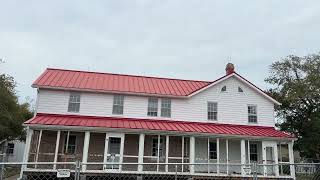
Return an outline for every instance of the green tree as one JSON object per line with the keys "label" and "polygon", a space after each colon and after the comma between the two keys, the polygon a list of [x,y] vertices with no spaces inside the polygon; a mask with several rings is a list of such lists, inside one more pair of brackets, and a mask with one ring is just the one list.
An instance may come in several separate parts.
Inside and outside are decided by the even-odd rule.
{"label": "green tree", "polygon": [[7,139],[17,139],[15,138],[23,139],[25,135],[24,127],[23,126],[23,122],[33,116],[33,114],[30,110],[30,106],[28,102],[19,105],[15,89],[16,88],[16,84],[14,80],[11,76],[1,73],[0,74],[0,141]]}
{"label": "green tree", "polygon": [[294,134],[298,139],[295,144],[294,148],[299,151],[301,156],[318,160],[320,159],[320,53],[302,57],[291,55],[272,64],[270,70],[270,74],[266,81],[275,87],[269,90],[269,91],[273,97],[283,104],[276,108],[277,117],[280,119],[278,126],[283,130]]}

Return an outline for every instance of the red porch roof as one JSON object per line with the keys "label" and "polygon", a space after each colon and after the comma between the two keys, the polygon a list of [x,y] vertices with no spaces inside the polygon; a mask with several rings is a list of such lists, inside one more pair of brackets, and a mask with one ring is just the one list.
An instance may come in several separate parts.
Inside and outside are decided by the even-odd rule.
{"label": "red porch roof", "polygon": [[137,119],[129,118],[107,117],[86,116],[70,115],[46,114],[38,113],[35,117],[25,122],[26,125],[37,125],[60,126],[96,127],[105,128],[109,128],[132,129],[154,131],[166,131],[192,133],[205,133],[221,135],[247,136],[262,137],[285,138],[294,138],[293,136],[285,132],[279,131],[272,127],[255,126],[237,125],[226,124],[193,122],[179,121],[158,120],[150,119]]}

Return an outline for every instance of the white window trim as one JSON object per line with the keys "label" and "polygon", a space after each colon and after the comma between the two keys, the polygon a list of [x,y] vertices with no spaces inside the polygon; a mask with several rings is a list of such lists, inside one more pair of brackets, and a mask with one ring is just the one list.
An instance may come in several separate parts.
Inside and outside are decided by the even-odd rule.
{"label": "white window trim", "polygon": [[[218,121],[218,102],[212,101],[207,101],[207,108],[206,106],[207,110],[207,120],[210,121]],[[209,112],[208,110],[209,104],[209,103],[213,103],[216,104],[216,110],[217,108],[216,114],[217,112],[216,119],[209,119],[209,114],[208,116]]]}
{"label": "white window trim", "polygon": [[[112,110],[112,115],[123,115],[124,113],[125,100],[125,96],[120,94],[115,94],[113,95]],[[118,96],[122,96],[123,97],[122,106],[122,113],[114,113],[114,107],[115,105],[118,106],[122,105],[120,104],[115,104],[115,97]]]}
{"label": "white window trim", "polygon": [[[250,157],[250,161],[252,161],[251,156],[251,154],[256,154],[257,156],[257,163],[259,160],[259,156],[258,143],[253,143],[249,142],[249,150],[247,150],[251,152],[249,153]],[[250,145],[256,145],[256,147],[257,153],[252,153],[250,149]]]}
{"label": "white window trim", "polygon": [[[165,156],[164,153],[164,149],[163,149],[164,144],[163,143],[164,143],[164,138],[160,136],[161,137],[152,137],[151,153],[151,157],[153,157],[157,158],[157,155],[154,156],[153,153],[153,148],[154,150],[153,144],[154,140],[155,140],[161,144],[158,144],[157,142],[156,153],[156,154],[159,154],[159,158]],[[158,148],[160,152],[158,153]],[[163,146],[161,146],[162,144],[163,144]],[[162,143],[161,142],[162,139]],[[159,145],[159,149],[158,147]]]}
{"label": "white window trim", "polygon": [[[67,112],[70,113],[79,113],[81,108],[81,93],[79,92],[70,92],[69,95],[68,103],[67,108]],[[79,102],[73,102],[71,103],[75,103],[79,104],[79,110],[77,111],[71,111],[69,110],[69,106],[71,102],[70,99],[71,95],[79,95]]]}
{"label": "white window trim", "polygon": [[[159,117],[159,99],[161,98],[155,97],[148,97],[147,100],[147,116],[150,117]],[[156,116],[149,115],[149,99],[157,99],[157,112],[156,110],[157,114]],[[161,112],[160,113],[161,115]]]}
{"label": "white window trim", "polygon": [[[247,120],[248,124],[258,124],[258,106],[255,104],[248,104],[247,107],[246,111],[247,109]],[[256,110],[256,114],[249,114],[248,110],[249,108],[249,106],[255,106]],[[249,116],[251,115],[255,115],[256,117],[256,122],[249,122]]]}
{"label": "white window trim", "polygon": [[[169,98],[161,98],[160,107],[160,116],[166,118],[171,118],[172,114],[172,100]],[[170,102],[170,108],[165,107],[165,108],[162,107],[163,100],[169,100]],[[163,109],[168,109],[169,109],[170,115],[168,116],[164,116],[162,115]]]}

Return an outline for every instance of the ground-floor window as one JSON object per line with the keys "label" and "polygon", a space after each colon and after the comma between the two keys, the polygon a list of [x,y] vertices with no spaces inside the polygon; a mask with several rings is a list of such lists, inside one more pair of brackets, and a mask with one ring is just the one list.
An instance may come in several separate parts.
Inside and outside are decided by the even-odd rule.
{"label": "ground-floor window", "polygon": [[[152,141],[152,156],[157,156],[158,154],[158,138],[153,138]],[[160,138],[159,152],[159,156],[163,156],[164,154],[163,155],[163,151],[164,143],[163,145],[164,141],[163,138]]]}
{"label": "ground-floor window", "polygon": [[14,143],[8,143],[7,146],[6,154],[10,154],[9,155],[14,153]]}
{"label": "ground-floor window", "polygon": [[75,154],[76,152],[76,136],[74,135],[67,135],[65,138],[65,146],[66,154]]}
{"label": "ground-floor window", "polygon": [[258,160],[258,151],[257,144],[251,144],[249,145],[250,149],[250,161],[254,161],[257,162]]}
{"label": "ground-floor window", "polygon": [[217,159],[217,146],[216,142],[209,142],[209,158],[212,159]]}

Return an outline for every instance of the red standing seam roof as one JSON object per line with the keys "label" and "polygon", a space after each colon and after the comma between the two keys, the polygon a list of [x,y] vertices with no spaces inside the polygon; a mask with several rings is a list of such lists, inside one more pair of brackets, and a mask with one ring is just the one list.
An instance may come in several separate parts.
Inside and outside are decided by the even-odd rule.
{"label": "red standing seam roof", "polygon": [[34,87],[61,88],[68,88],[88,90],[97,91],[104,91],[135,93],[150,94],[154,94],[166,96],[187,96],[198,90],[202,89],[213,82],[205,81],[185,80],[165,78],[153,77],[142,76],[126,75],[107,73],[91,72],[71,70],[59,69],[54,69],[48,68],[42,74],[32,85]]}
{"label": "red standing seam roof", "polygon": [[225,124],[209,123],[166,120],[142,119],[129,118],[111,117],[82,116],[76,115],[47,114],[38,113],[35,117],[25,122],[25,125],[37,125],[60,126],[92,127],[108,128],[123,129],[132,129],[148,131],[180,132],[185,133],[203,133],[219,135],[249,136],[258,137],[287,138],[295,138],[290,134],[277,130],[273,127],[239,125]]}

